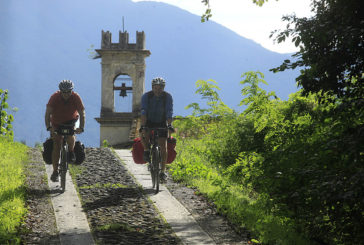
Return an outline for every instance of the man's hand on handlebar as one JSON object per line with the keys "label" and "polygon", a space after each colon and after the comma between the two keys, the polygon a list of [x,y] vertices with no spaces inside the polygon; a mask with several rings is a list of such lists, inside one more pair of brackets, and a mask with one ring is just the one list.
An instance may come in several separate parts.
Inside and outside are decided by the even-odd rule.
{"label": "man's hand on handlebar", "polygon": [[175,131],[174,127],[172,125],[168,125],[167,127],[170,133],[174,133]]}
{"label": "man's hand on handlebar", "polygon": [[[50,135],[59,134],[56,132],[58,131],[54,129],[56,128],[50,127],[46,129],[48,130],[47,131],[51,132],[50,133]],[[84,130],[83,128],[76,128],[73,132],[76,134],[80,134],[85,131]]]}

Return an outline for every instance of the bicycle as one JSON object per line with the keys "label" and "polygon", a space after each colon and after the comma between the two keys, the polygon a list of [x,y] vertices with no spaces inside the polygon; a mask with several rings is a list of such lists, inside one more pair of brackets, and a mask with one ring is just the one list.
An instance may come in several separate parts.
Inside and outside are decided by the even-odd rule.
{"label": "bicycle", "polygon": [[150,143],[151,141],[150,152],[150,171],[152,179],[152,185],[155,189],[156,195],[159,191],[160,178],[161,164],[161,154],[160,147],[158,143],[159,135],[159,131],[162,130],[166,130],[166,128],[149,128],[150,132]]}
{"label": "bicycle", "polygon": [[64,192],[66,188],[66,175],[68,168],[69,159],[68,148],[67,137],[73,135],[74,135],[75,131],[73,126],[60,126],[56,131],[55,133],[64,136],[63,140],[61,150],[60,158],[58,166],[59,170],[61,185],[62,192]]}

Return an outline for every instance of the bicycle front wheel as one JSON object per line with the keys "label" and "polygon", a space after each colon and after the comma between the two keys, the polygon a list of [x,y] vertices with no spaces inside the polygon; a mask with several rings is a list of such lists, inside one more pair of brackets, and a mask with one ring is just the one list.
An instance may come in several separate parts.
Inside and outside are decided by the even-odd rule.
{"label": "bicycle front wheel", "polygon": [[63,192],[65,191],[66,187],[66,182],[67,164],[67,151],[64,146],[61,151],[61,157],[60,168],[60,172],[61,188]]}
{"label": "bicycle front wheel", "polygon": [[159,147],[155,147],[152,151],[152,170],[151,172],[152,176],[153,188],[155,188],[157,194],[159,191],[159,187],[160,179],[159,175],[160,171],[160,149]]}

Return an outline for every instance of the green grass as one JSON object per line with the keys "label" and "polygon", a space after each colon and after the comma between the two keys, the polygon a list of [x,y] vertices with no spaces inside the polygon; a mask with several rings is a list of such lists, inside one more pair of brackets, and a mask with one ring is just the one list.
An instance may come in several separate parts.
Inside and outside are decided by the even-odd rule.
{"label": "green grass", "polygon": [[69,168],[70,176],[71,174],[72,178],[76,178],[77,176],[82,175],[83,170],[84,172],[85,167],[81,165],[69,164],[69,166],[68,164]]}
{"label": "green grass", "polygon": [[20,143],[12,142],[0,136],[0,244],[5,244],[9,243],[13,244],[19,243],[20,239],[17,234],[17,230],[22,221],[23,218],[26,213],[25,200],[25,189],[24,184],[25,180],[24,169],[24,164],[27,160],[27,146]]}
{"label": "green grass", "polygon": [[197,188],[196,194],[205,196],[215,204],[219,212],[224,215],[239,229],[247,229],[251,232],[254,239],[251,240],[252,243],[275,244],[289,245],[290,244],[303,245],[310,244],[294,230],[292,221],[284,217],[272,215],[270,211],[275,208],[270,205],[270,200],[265,196],[259,194],[247,187],[231,182],[228,177],[221,173],[204,158],[200,153],[198,149],[204,148],[201,141],[192,139],[177,143],[177,150],[178,154],[175,162],[170,165],[170,171],[174,179],[182,182],[191,187]]}

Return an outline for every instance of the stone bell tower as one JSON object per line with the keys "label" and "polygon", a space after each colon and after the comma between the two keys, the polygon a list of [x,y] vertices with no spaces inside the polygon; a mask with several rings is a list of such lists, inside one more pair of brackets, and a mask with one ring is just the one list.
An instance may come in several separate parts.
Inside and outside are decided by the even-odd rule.
{"label": "stone bell tower", "polygon": [[[101,49],[95,49],[98,54],[97,58],[101,58],[102,72],[101,101],[101,110],[99,118],[95,118],[100,125],[100,147],[105,139],[112,146],[122,145],[130,142],[131,132],[135,131],[137,119],[140,115],[141,105],[141,98],[145,90],[145,58],[150,55],[150,51],[145,49],[145,36],[144,32],[136,32],[136,43],[129,43],[129,35],[127,31],[123,32],[119,31],[119,43],[112,43],[111,35],[110,31],[102,32]],[[115,112],[114,103],[115,105],[114,91],[119,90],[122,97],[128,96],[126,92],[131,90],[132,100],[132,112]],[[129,76],[132,82],[132,86],[125,86],[125,82],[120,86],[115,86],[115,79],[121,75]]]}

